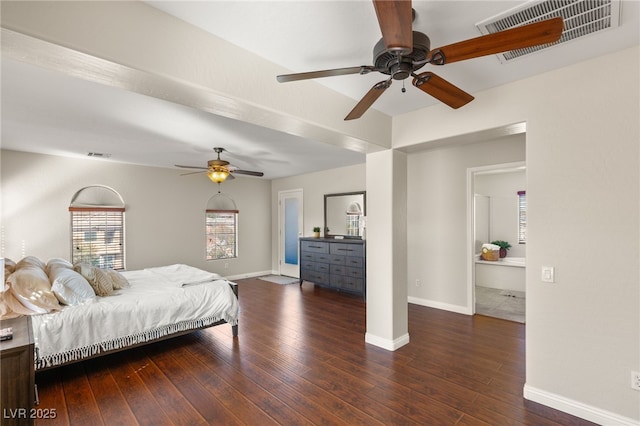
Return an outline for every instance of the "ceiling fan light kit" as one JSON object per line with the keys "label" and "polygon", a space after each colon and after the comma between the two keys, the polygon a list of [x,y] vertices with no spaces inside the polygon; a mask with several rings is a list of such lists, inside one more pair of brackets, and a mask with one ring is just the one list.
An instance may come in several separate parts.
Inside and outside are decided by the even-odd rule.
{"label": "ceiling fan light kit", "polygon": [[282,75],[277,76],[277,82],[289,82],[316,78],[354,74],[366,74],[374,71],[391,76],[386,80],[376,83],[345,118],[345,120],[359,119],[390,86],[393,80],[403,80],[413,76],[413,85],[452,108],[457,109],[475,99],[471,95],[444,79],[431,72],[426,72],[419,75],[415,72],[427,64],[440,65],[514,50],[555,43],[561,38],[564,26],[562,16],[548,19],[489,34],[430,50],[430,40],[428,36],[411,28],[416,13],[411,6],[411,1],[405,0],[392,1],[388,0],[372,0],[383,37],[373,48],[373,66],[364,65],[360,66]]}
{"label": "ceiling fan light kit", "polygon": [[209,179],[215,183],[221,183],[225,181],[229,175],[229,173],[227,170],[219,168],[215,168],[207,171],[207,175]]}

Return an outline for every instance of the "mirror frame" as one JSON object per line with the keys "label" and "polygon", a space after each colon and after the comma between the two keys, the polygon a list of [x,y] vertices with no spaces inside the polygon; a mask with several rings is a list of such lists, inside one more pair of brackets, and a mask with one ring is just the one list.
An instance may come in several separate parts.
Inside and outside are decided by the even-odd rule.
{"label": "mirror frame", "polygon": [[327,198],[330,197],[351,196],[356,195],[363,195],[363,217],[366,216],[366,191],[355,191],[353,192],[327,194],[324,195],[324,238],[331,238],[340,237],[346,239],[362,239],[362,236],[354,236],[339,234],[333,234],[328,231],[327,216]]}

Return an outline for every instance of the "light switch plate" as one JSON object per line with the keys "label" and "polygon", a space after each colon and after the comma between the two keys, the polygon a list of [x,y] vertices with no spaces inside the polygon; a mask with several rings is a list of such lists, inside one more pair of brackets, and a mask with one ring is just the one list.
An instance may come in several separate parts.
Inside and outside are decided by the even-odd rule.
{"label": "light switch plate", "polygon": [[542,266],[541,274],[541,278],[542,282],[550,283],[554,283],[555,282],[554,271],[554,267],[550,266]]}

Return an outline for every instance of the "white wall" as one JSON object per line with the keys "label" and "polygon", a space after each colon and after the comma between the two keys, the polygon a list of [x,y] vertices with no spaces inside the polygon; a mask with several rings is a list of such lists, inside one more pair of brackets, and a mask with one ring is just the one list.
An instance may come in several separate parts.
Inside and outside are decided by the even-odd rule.
{"label": "white wall", "polygon": [[[414,153],[408,155],[408,264],[409,300],[414,303],[447,309],[457,312],[469,312],[471,302],[468,298],[467,287],[467,168],[521,161],[525,160],[525,144],[524,135],[514,135],[495,140],[465,145],[446,146]],[[416,280],[420,280],[421,285],[416,287]]]}
{"label": "white wall", "polygon": [[517,257],[526,257],[526,244],[518,244],[518,191],[526,190],[526,174],[524,170],[514,170],[516,171],[481,174],[476,174],[474,185],[475,193],[490,197],[490,215],[489,220],[490,228],[489,241],[482,241],[486,243],[495,240],[501,240],[509,242],[512,247],[508,252],[508,256]]}
{"label": "white wall", "polygon": [[[475,94],[476,100],[458,111],[439,105],[393,118],[392,140],[394,148],[408,148],[527,122],[527,186],[529,206],[529,240],[527,246],[527,397],[611,425],[640,420],[640,393],[630,388],[630,370],[640,371],[640,216],[639,153],[640,127],[639,47],[635,47],[569,67]],[[100,3],[2,2],[3,25],[66,46],[161,76],[191,83],[199,91],[186,104],[205,98],[203,109],[288,131],[333,143],[370,141],[388,147],[388,119],[372,110],[356,123],[344,123],[336,112],[352,101],[345,97],[336,98],[316,84],[286,89],[265,77],[278,74],[281,69],[209,37],[138,2]],[[465,226],[458,220],[466,205],[448,189],[462,185],[452,169],[464,168],[453,150],[408,155],[409,173],[428,180],[425,195],[416,187],[408,188],[410,207],[408,217],[417,227],[408,226],[410,237],[419,231],[424,242],[412,238],[407,248],[410,265],[419,255],[430,261],[440,257],[445,264],[424,271],[435,284],[424,296],[445,307],[456,307],[467,302],[460,289],[464,268],[454,271]],[[14,206],[7,206],[7,199],[33,188],[29,198],[47,206],[51,219],[61,223],[57,212],[66,206],[49,206],[55,196],[38,190],[41,186],[65,196],[71,195],[47,182],[48,176],[37,167],[41,160],[22,164],[31,174],[20,184],[5,181],[5,168],[11,164],[2,159],[3,188],[11,189],[2,206],[5,232],[14,232],[19,223]],[[60,231],[32,221],[44,241],[37,249],[43,253],[59,252]],[[134,191],[141,200],[155,201],[166,196],[158,187],[143,179],[150,195]],[[557,282],[553,285],[540,283],[540,266],[555,265]],[[224,61],[200,53],[209,49],[250,67],[226,67]],[[185,224],[185,233],[194,234],[190,220],[200,220],[168,208]],[[321,198],[313,197],[314,208],[309,221],[321,223]],[[262,221],[273,216],[259,208],[254,230],[270,229]],[[27,219],[33,219],[35,204],[20,205]],[[243,72],[257,68],[270,71],[248,79]],[[200,197],[177,198],[185,205],[200,204]],[[102,177],[117,186],[123,182],[111,172]],[[428,165],[432,170],[412,170],[412,161]],[[94,184],[92,171],[84,167],[82,178]],[[145,237],[164,245],[168,244],[148,231]],[[264,244],[252,234],[243,244]],[[437,202],[418,202],[412,191]],[[168,182],[163,173],[150,172],[148,176]],[[595,244],[613,247],[605,250],[591,249]],[[189,40],[189,50],[174,40]],[[104,19],[123,25],[104,26]],[[65,58],[53,55],[51,65]],[[61,173],[58,169],[47,167],[44,172]],[[139,240],[139,246],[146,250],[150,244]],[[35,230],[27,230],[29,245]],[[300,90],[314,94],[300,97]],[[106,30],[96,34],[96,26]],[[129,204],[131,191],[124,198]]]}
{"label": "white wall", "polygon": [[270,271],[271,253],[271,211],[270,182],[262,179],[239,177],[222,185],[221,190],[233,198],[239,210],[239,255],[236,259],[205,261],[204,211],[209,198],[219,189],[203,175],[180,176],[180,170],[128,165],[108,161],[50,156],[3,150],[1,154],[2,232],[2,256],[18,260],[24,255],[34,255],[46,260],[52,257],[70,258],[70,218],[68,208],[73,194],[83,187],[93,184],[103,184],[115,189],[124,199],[126,206],[125,220],[126,256],[127,270],[173,263],[187,263],[200,268],[230,276]]}
{"label": "white wall", "polygon": [[[394,118],[394,147],[417,145],[526,122],[527,199],[528,203],[526,358],[526,397],[604,424],[636,424],[640,419],[640,393],[630,388],[630,371],[640,371],[640,152],[640,48],[636,47],[476,94],[476,99],[469,105],[454,111],[438,106]],[[458,215],[465,209],[462,200],[446,200],[453,177],[446,167],[449,160],[443,151],[417,155],[409,164],[421,159],[424,171],[409,169],[414,177],[443,183],[440,191],[434,183],[426,195],[440,200],[448,209],[435,202],[424,201],[409,209],[413,225],[421,213],[430,219],[418,222],[422,238],[430,241],[423,258],[433,267],[422,270],[434,280],[435,286],[422,293],[423,297],[455,305],[466,302],[461,286],[465,269],[453,272],[455,255],[460,249],[457,236],[463,225],[445,213]],[[556,284],[542,283],[539,277],[542,265],[555,266]],[[453,271],[450,277],[442,276],[433,258],[440,258]],[[416,264],[416,239],[409,247],[410,264]],[[415,268],[410,270],[410,278],[416,278]]]}
{"label": "white wall", "polygon": [[317,226],[323,229],[324,221],[324,194],[365,191],[365,163],[356,165],[338,168],[325,171],[272,180],[271,190],[272,214],[271,226],[273,239],[271,244],[272,256],[271,265],[273,271],[278,271],[279,250],[278,245],[278,192],[288,190],[303,189],[303,236],[313,236],[313,228]]}

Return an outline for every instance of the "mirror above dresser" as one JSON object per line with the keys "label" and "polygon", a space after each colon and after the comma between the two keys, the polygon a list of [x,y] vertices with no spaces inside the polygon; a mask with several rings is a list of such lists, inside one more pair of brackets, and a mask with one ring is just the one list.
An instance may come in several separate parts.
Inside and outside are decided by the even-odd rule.
{"label": "mirror above dresser", "polygon": [[366,191],[344,193],[328,194],[324,194],[324,234],[325,238],[340,238],[362,239],[365,227],[366,205]]}

